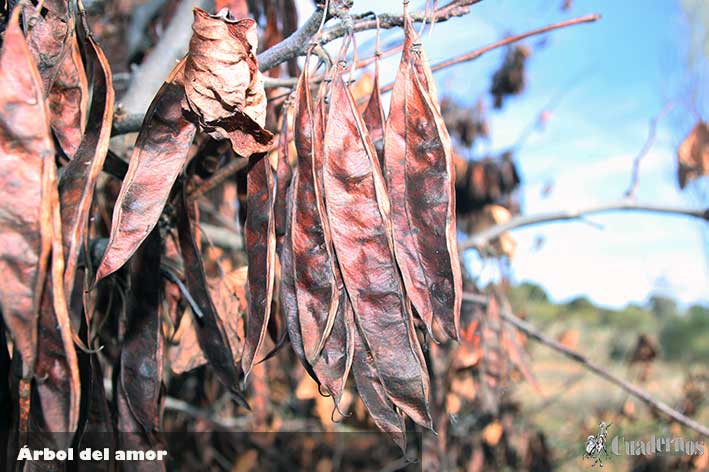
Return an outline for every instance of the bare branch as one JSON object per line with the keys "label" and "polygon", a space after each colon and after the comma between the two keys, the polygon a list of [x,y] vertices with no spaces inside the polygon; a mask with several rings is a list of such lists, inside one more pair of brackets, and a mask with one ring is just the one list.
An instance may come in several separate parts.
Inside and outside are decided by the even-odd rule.
{"label": "bare branch", "polygon": [[[434,72],[462,63],[474,60],[486,53],[493,50],[524,39],[528,37],[545,33],[554,30],[585,23],[594,22],[601,18],[599,14],[592,14],[577,18],[546,26],[517,35],[511,36],[471,52],[442,61],[431,66],[431,70]],[[393,88],[393,82],[380,89],[382,93],[390,92]]]}
{"label": "bare branch", "polygon": [[186,53],[192,32],[193,12],[193,7],[208,8],[213,0],[182,0],[164,34],[140,66],[135,69],[131,76],[131,82],[127,91],[120,101],[119,108],[128,114],[144,114],[153,98],[174,66]]}
{"label": "bare branch", "polygon": [[545,223],[573,220],[577,220],[587,215],[615,211],[632,211],[647,212],[698,218],[709,222],[709,209],[694,209],[637,203],[631,200],[621,200],[621,201],[591,206],[579,209],[571,209],[534,215],[525,215],[514,217],[506,223],[493,226],[472,236],[458,246],[460,251],[475,247],[480,248],[509,230]]}
{"label": "bare branch", "polygon": [[[424,12],[419,12],[410,14],[411,20],[415,22],[431,21],[432,20],[437,23],[446,21],[452,18],[464,16],[470,12],[470,6],[471,6],[483,0],[458,0],[450,3],[438,9],[431,14]],[[326,44],[350,33],[345,24],[340,24],[326,29],[318,39],[318,44]],[[390,14],[385,13],[377,15],[380,29],[389,29],[397,27],[403,27],[404,23],[404,15]],[[377,28],[377,20],[373,16],[354,21],[352,31],[356,33]]]}
{"label": "bare branch", "polygon": [[257,58],[259,65],[259,69],[263,72],[279,65],[284,62],[301,54],[308,46],[312,37],[317,31],[322,21],[324,10],[318,7],[315,11],[301,27],[284,40],[258,55]]}
{"label": "bare branch", "polygon": [[[511,324],[531,338],[551,348],[578,363],[597,375],[614,384],[651,407],[661,412],[681,424],[705,436],[709,436],[709,429],[662,402],[653,398],[644,390],[617,377],[581,354],[570,349],[538,332],[532,325],[514,315],[503,307],[501,307],[501,316],[503,320]],[[464,293],[463,300],[475,303],[486,304],[487,298],[478,294]]]}
{"label": "bare branch", "polygon": [[673,102],[667,102],[663,107],[659,114],[651,119],[648,131],[648,135],[644,144],[640,151],[633,161],[631,179],[629,187],[625,194],[626,199],[634,196],[636,190],[639,183],[639,174],[641,162],[653,146],[656,139],[657,130],[657,126],[660,120],[670,112],[673,108]]}
{"label": "bare branch", "polygon": [[222,184],[227,179],[239,171],[247,167],[249,160],[242,158],[236,158],[231,162],[218,170],[197,188],[191,191],[188,196],[190,201],[193,201],[208,191],[213,189]]}

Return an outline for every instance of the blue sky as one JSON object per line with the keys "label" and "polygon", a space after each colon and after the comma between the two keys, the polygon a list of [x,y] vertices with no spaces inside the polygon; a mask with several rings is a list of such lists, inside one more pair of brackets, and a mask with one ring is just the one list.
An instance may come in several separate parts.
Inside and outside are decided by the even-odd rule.
{"label": "blue sky", "polygon": [[[470,16],[435,25],[432,35],[424,35],[424,45],[429,61],[435,62],[485,45],[506,36],[589,13],[601,13],[600,21],[549,33],[544,47],[537,46],[540,36],[524,42],[535,49],[528,63],[526,91],[507,101],[502,111],[490,110],[491,138],[474,149],[473,156],[494,154],[513,145],[554,96],[562,95],[543,131],[533,133],[515,156],[524,181],[520,196],[524,212],[529,214],[611,201],[621,198],[629,183],[632,161],[645,142],[649,121],[670,99],[675,105],[672,112],[659,123],[656,143],[643,162],[637,196],[639,202],[705,208],[709,203],[696,188],[680,191],[676,183],[675,148],[700,115],[707,119],[709,96],[705,93],[698,101],[688,99],[698,76],[688,68],[689,24],[678,0],[653,1],[575,0],[570,11],[561,12],[561,0],[486,0],[472,7]],[[554,300],[565,300],[582,294],[605,306],[622,306],[629,302],[642,302],[656,289],[683,302],[709,304],[709,224],[680,217],[625,212],[589,217],[603,228],[579,222],[544,225],[513,232],[519,248],[511,266],[513,281],[533,281],[543,286]],[[483,96],[487,104],[491,73],[502,62],[502,49],[435,75],[441,94],[451,94],[463,103],[473,103]],[[400,12],[399,1],[355,0],[355,11]],[[391,80],[399,60],[397,56],[383,62],[383,82]],[[475,266],[485,280],[497,273],[490,263]],[[369,55],[366,37],[362,35],[360,55]],[[541,191],[547,183],[552,183],[552,192],[544,198]],[[384,39],[395,39],[401,31],[389,31]],[[708,69],[705,58],[699,69],[706,77]],[[542,236],[544,244],[537,249],[534,242]],[[309,11],[304,0],[301,18]],[[424,3],[413,1],[414,8]]]}

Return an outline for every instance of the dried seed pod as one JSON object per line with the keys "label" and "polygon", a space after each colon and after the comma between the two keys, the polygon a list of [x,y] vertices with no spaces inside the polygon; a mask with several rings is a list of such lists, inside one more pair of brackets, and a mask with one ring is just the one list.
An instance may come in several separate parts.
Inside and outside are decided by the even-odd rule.
{"label": "dried seed pod", "polygon": [[[74,155],[83,137],[89,98],[88,83],[76,35],[72,32],[67,45],[68,51],[61,65],[48,97],[49,107],[51,113],[50,120],[52,129],[62,150],[71,159]],[[114,89],[110,88],[110,92],[112,95]],[[101,97],[94,95],[94,99]]]}
{"label": "dried seed pod", "polygon": [[401,413],[397,412],[395,407],[387,395],[373,361],[372,355],[368,350],[361,335],[358,330],[353,316],[349,316],[347,322],[348,335],[354,339],[354,352],[352,366],[352,371],[357,391],[364,404],[376,425],[383,431],[387,432],[403,451],[406,445],[405,428],[405,418]]}
{"label": "dried seed pod", "polygon": [[384,165],[384,152],[385,120],[381,97],[379,82],[379,66],[377,61],[375,71],[375,75],[372,92],[363,113],[363,119],[376,150],[380,165],[383,169]]}
{"label": "dried seed pod", "polygon": [[49,0],[42,3],[42,8],[38,9],[30,4],[22,6],[22,14],[26,32],[27,42],[41,77],[43,93],[45,97],[49,95],[56,77],[69,50],[67,40],[74,28],[75,21],[73,16],[70,12],[67,0]]}
{"label": "dried seed pod", "polygon": [[423,358],[406,305],[393,253],[389,217],[389,205],[376,153],[350,91],[338,71],[334,78],[324,146],[324,173],[325,203],[335,250],[345,285],[354,309],[356,323],[370,352],[386,393],[393,403],[419,424],[430,427],[432,423],[429,408],[429,382]]}
{"label": "dried seed pod", "polygon": [[[34,367],[34,378],[43,380],[32,384],[33,398],[30,407],[29,430],[36,433],[59,432],[74,433],[78,427],[80,408],[80,380],[78,360],[70,320],[63,280],[64,268],[59,200],[57,189],[56,170],[54,162],[45,162],[45,173],[43,179],[42,197],[48,207],[48,211],[42,212],[43,230],[48,231],[51,239],[51,272],[45,280],[40,313],[37,346],[37,358]],[[61,436],[34,435],[30,442],[31,447],[67,447],[71,444],[72,434]]]}
{"label": "dried seed pod", "polygon": [[157,223],[176,179],[183,166],[196,131],[196,126],[183,117],[181,104],[184,97],[183,72],[185,64],[184,59],[176,67],[156,95],[144,119],[125,178],[115,205],[109,242],[96,274],[97,281],[118,270],[133,254]]}
{"label": "dried seed pod", "polygon": [[119,373],[119,380],[131,413],[145,432],[159,432],[161,423],[160,396],[163,374],[164,342],[161,330],[161,320],[160,316],[163,285],[160,269],[162,246],[159,230],[155,228],[132,258],[130,265],[130,277],[127,306],[119,326],[122,337]]}
{"label": "dried seed pod", "polygon": [[294,191],[292,233],[296,296],[298,303],[298,315],[303,345],[308,362],[313,364],[320,353],[331,331],[338,308],[339,296],[335,279],[332,249],[325,236],[328,232],[315,179],[315,152],[321,152],[320,136],[313,125],[316,118],[313,114],[307,68],[299,80],[296,92],[296,108],[294,128],[294,136],[298,159],[298,181]]}
{"label": "dried seed pod", "polygon": [[284,105],[281,128],[278,144],[278,162],[276,170],[276,198],[274,204],[274,209],[275,227],[277,242],[277,251],[280,255],[280,250],[284,236],[286,231],[285,227],[287,207],[287,196],[292,180],[293,172],[288,160],[289,151],[288,120],[288,114],[289,108]]}
{"label": "dried seed pod", "polygon": [[420,48],[414,42],[415,33],[407,17],[404,50],[394,86],[385,137],[385,158],[386,174],[391,204],[395,253],[407,293],[414,307],[429,331],[433,333],[433,323],[437,323],[450,338],[457,339],[462,291],[462,280],[456,244],[455,209],[455,173],[450,140],[437,104],[430,69]]}
{"label": "dried seed pod", "polygon": [[42,228],[41,214],[49,212],[48,199],[43,201],[42,184],[47,169],[54,164],[54,153],[40,77],[18,22],[19,10],[15,9],[4,34],[2,49],[0,54],[0,152],[0,235],[3,241],[0,251],[0,273],[4,277],[0,288],[0,301],[5,324],[23,363],[24,376],[32,371],[36,356],[37,324],[42,290],[44,286],[51,240],[49,228]]}
{"label": "dried seed pod", "polygon": [[276,251],[274,211],[274,185],[272,172],[269,160],[262,154],[254,154],[249,159],[249,168],[247,176],[247,213],[244,231],[248,261],[248,314],[242,360],[242,367],[245,378],[249,374],[265,338],[270,315],[274,285],[274,272]]}
{"label": "dried seed pod", "polygon": [[235,360],[234,346],[238,345],[238,340],[229,340],[229,332],[217,312],[208,287],[200,250],[195,239],[195,233],[191,225],[198,223],[194,215],[194,207],[190,208],[183,188],[177,208],[177,225],[181,251],[184,263],[185,281],[188,289],[201,313],[193,313],[200,347],[225,387],[231,391],[242,405],[247,406],[240,388],[242,376],[241,367]]}
{"label": "dried seed pod", "polygon": [[66,293],[70,293],[75,281],[76,268],[81,250],[88,228],[88,220],[97,179],[102,169],[108,150],[112,126],[114,103],[114,93],[110,67],[102,50],[87,31],[80,27],[80,38],[83,42],[87,58],[87,64],[92,77],[92,102],[90,108],[88,126],[72,160],[65,168],[59,183],[59,191],[61,204],[64,245],[66,264],[64,280]]}

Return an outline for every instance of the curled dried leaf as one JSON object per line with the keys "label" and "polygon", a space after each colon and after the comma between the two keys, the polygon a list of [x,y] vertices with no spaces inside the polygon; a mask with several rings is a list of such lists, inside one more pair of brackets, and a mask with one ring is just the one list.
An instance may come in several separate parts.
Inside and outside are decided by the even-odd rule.
{"label": "curled dried leaf", "polygon": [[688,182],[698,177],[705,175],[709,175],[709,123],[699,121],[685,139],[680,145],[677,152],[678,164],[678,179],[680,188],[684,188]]}
{"label": "curled dried leaf", "polygon": [[215,139],[229,139],[235,152],[239,155],[247,158],[253,154],[266,152],[272,147],[273,135],[264,129],[267,103],[262,77],[256,60],[257,40],[257,25],[253,19],[231,20],[222,15],[213,16],[196,7],[194,13],[193,33],[185,66],[185,95],[184,108],[196,117],[201,127]]}

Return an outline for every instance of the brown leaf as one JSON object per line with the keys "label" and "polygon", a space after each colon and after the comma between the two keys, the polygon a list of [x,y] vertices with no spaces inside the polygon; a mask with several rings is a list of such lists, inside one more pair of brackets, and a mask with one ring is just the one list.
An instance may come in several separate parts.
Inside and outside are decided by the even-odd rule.
{"label": "brown leaf", "polygon": [[172,372],[178,375],[192,370],[207,363],[207,359],[204,354],[199,344],[197,333],[192,316],[186,315],[182,315],[179,326],[173,340],[177,345],[168,348],[168,357]]}
{"label": "brown leaf", "polygon": [[[89,96],[88,83],[76,35],[73,31],[67,45],[68,51],[60,67],[48,97],[49,107],[51,113],[50,120],[52,129],[62,150],[71,159],[74,155],[82,139],[88,106]],[[111,86],[110,91],[114,93]]]}
{"label": "brown leaf", "polygon": [[102,51],[89,32],[80,27],[80,37],[86,52],[88,69],[91,75],[92,97],[87,128],[73,158],[65,168],[59,183],[59,188],[62,216],[62,229],[66,267],[64,277],[66,293],[69,293],[75,282],[76,265],[88,230],[88,220],[96,184],[108,151],[113,117],[114,93],[110,67]]}
{"label": "brown leaf", "polygon": [[698,122],[692,130],[680,145],[677,152],[678,162],[678,179],[680,188],[684,188],[688,182],[700,176],[709,175],[709,123],[703,122]]}
{"label": "brown leaf", "polygon": [[43,209],[42,184],[47,169],[54,166],[54,154],[40,77],[18,23],[19,10],[14,10],[5,32],[2,51],[0,55],[0,160],[0,238],[3,242],[0,248],[0,272],[4,281],[0,286],[0,302],[6,327],[22,359],[25,376],[32,371],[36,356],[37,324],[42,290],[44,286],[51,240],[49,228],[42,233],[40,215]]}
{"label": "brown leaf", "polygon": [[156,225],[176,179],[183,166],[197,128],[183,117],[181,103],[184,97],[183,79],[184,59],[174,69],[153,100],[144,119],[120,193],[115,204],[109,242],[96,274],[97,281],[118,270],[132,255]]}
{"label": "brown leaf", "polygon": [[334,245],[345,285],[353,306],[357,325],[372,356],[386,393],[393,402],[416,422],[426,427],[432,426],[429,408],[429,380],[411,316],[406,305],[394,257],[389,218],[389,204],[375,150],[350,92],[343,80],[341,71],[337,71],[334,78],[325,138],[324,181],[327,213]]}
{"label": "brown leaf", "polygon": [[434,321],[453,339],[459,339],[459,317],[462,295],[462,280],[456,242],[455,199],[455,173],[450,138],[438,108],[429,67],[422,52],[413,43],[415,33],[407,17],[406,22],[406,38],[400,66],[394,86],[385,139],[385,159],[388,188],[391,199],[393,230],[396,257],[408,295],[431,334]]}
{"label": "brown leaf", "polygon": [[266,152],[272,147],[273,135],[264,128],[266,116],[266,97],[255,54],[257,49],[257,25],[253,19],[231,20],[222,15],[213,16],[196,7],[194,13],[193,33],[185,66],[185,99],[184,108],[195,116],[204,130],[216,139],[229,139],[235,152],[239,155],[248,158],[253,154]]}

